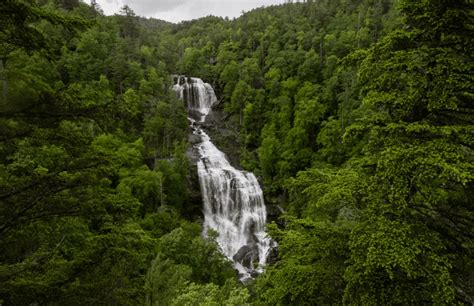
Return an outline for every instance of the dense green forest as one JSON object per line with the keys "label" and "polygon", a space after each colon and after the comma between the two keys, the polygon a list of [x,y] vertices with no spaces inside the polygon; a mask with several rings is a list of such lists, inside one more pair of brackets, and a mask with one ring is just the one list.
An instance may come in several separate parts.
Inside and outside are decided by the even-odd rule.
{"label": "dense green forest", "polygon": [[[210,16],[177,24],[139,17],[127,5],[115,16],[105,16],[94,0],[90,6],[78,0],[0,1],[0,278],[0,305],[179,305],[474,304],[474,69],[473,57],[474,3],[470,0],[317,0],[255,9],[233,20]],[[259,176],[267,204],[283,207],[284,213],[267,228],[278,244],[278,259],[252,282],[240,284],[230,261],[220,253],[213,237],[202,237],[201,201],[194,188],[196,171],[186,156],[189,131],[185,106],[171,89],[172,73],[199,77],[212,84],[221,103],[216,107],[225,114],[225,127],[233,133],[219,141],[238,156],[241,166]]]}

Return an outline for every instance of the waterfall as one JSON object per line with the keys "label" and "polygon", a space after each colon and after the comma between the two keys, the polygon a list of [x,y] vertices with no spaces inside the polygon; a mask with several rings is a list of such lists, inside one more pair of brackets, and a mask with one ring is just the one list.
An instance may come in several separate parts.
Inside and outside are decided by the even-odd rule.
{"label": "waterfall", "polygon": [[217,241],[223,253],[234,262],[234,266],[239,271],[242,282],[249,279],[256,273],[262,272],[269,252],[273,242],[265,233],[266,213],[263,197],[263,193],[254,174],[249,172],[237,170],[230,164],[225,155],[211,142],[210,137],[199,127],[199,122],[204,122],[211,108],[218,101],[211,86],[200,79],[180,76],[176,76],[173,89],[177,92],[178,97],[186,101],[190,115],[196,119],[190,118],[191,126],[194,134],[200,137],[201,141],[197,146],[200,158],[197,163],[199,180],[204,206],[204,235],[211,229],[218,233]]}
{"label": "waterfall", "polygon": [[175,80],[173,88],[177,93],[179,98],[187,102],[188,111],[192,117],[198,117],[200,122],[204,121],[212,106],[217,102],[217,98],[211,85],[207,83],[204,83],[201,79],[192,77],[178,76],[173,77]]}

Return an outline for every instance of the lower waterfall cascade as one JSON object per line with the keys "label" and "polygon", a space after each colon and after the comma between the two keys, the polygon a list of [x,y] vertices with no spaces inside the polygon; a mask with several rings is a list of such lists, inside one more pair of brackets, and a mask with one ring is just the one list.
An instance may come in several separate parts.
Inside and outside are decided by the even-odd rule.
{"label": "lower waterfall cascade", "polygon": [[254,174],[246,171],[237,170],[230,164],[225,155],[211,142],[210,138],[202,129],[199,124],[204,122],[212,107],[218,101],[211,85],[204,83],[201,79],[182,76],[175,76],[173,89],[177,92],[178,97],[186,102],[193,134],[200,138],[200,142],[196,146],[199,156],[197,164],[200,188],[203,200],[204,226],[204,235],[210,230],[218,232],[217,242],[223,253],[234,262],[234,266],[239,272],[239,280],[245,281],[262,272],[269,253],[275,243],[265,232],[266,218],[267,214],[262,191]]}

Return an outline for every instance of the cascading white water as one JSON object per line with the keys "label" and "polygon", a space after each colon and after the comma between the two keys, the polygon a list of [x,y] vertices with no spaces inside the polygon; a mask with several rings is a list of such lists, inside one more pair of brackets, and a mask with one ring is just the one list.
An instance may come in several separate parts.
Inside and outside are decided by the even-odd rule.
{"label": "cascading white water", "polygon": [[195,116],[200,116],[198,121],[204,121],[212,106],[217,102],[217,98],[211,85],[207,83],[204,83],[201,79],[192,77],[179,76],[175,76],[175,84],[173,88],[177,93],[179,98],[186,101],[188,110]]}
{"label": "cascading white water", "polygon": [[198,168],[199,181],[202,193],[204,205],[204,230],[206,234],[210,228],[218,233],[217,241],[225,255],[233,261],[240,274],[240,278],[243,282],[256,272],[261,272],[272,244],[272,239],[265,234],[266,212],[262,191],[255,176],[249,172],[238,170],[231,166],[224,153],[217,149],[211,141],[209,136],[195,122],[204,122],[213,104],[217,101],[214,91],[210,85],[197,78],[188,78],[180,76],[175,78],[175,84],[173,88],[181,99],[186,100],[191,117],[195,116],[198,120],[190,119],[194,134],[201,138],[201,142],[197,145],[200,158],[197,164]]}
{"label": "cascading white water", "polygon": [[254,270],[259,270],[265,264],[267,255],[270,248],[270,239],[264,231],[266,220],[266,211],[263,199],[263,194],[255,176],[251,173],[238,170],[231,166],[224,154],[213,145],[206,133],[198,130],[203,142],[198,146],[201,159],[198,163],[198,174],[203,197],[205,218],[204,225],[205,229],[212,229],[218,232],[218,241],[224,253],[236,262],[236,266],[243,276],[247,277]]}

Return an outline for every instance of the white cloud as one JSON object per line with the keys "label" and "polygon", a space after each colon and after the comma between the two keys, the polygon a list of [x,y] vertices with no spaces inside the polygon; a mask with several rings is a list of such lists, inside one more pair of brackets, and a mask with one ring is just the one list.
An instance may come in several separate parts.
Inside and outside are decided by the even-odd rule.
{"label": "white cloud", "polygon": [[235,1],[229,0],[97,0],[97,2],[108,16],[116,13],[126,4],[133,9],[136,14],[141,16],[157,18],[173,22],[178,22],[184,20],[189,20],[210,15],[233,18],[240,16],[242,11],[248,11],[257,7],[283,3],[285,0],[239,0]]}
{"label": "white cloud", "polygon": [[150,16],[155,14],[159,12],[167,12],[172,11],[178,8],[190,0],[123,0],[123,2],[129,5],[138,15],[145,16]]}

